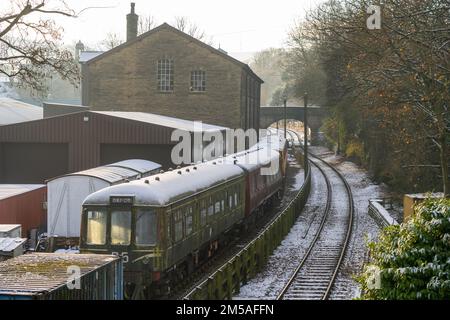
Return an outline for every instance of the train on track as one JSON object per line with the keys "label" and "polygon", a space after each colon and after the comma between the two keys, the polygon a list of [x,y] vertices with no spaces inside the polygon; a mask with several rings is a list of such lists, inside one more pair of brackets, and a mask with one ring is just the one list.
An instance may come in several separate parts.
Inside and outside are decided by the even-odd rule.
{"label": "train on track", "polygon": [[287,161],[287,142],[278,133],[261,138],[260,142],[248,150],[221,158],[169,171],[135,181],[105,188],[88,196],[83,203],[80,244],[81,253],[111,253],[121,256],[124,262],[125,296],[129,298],[146,298],[166,295],[175,284],[185,279],[213,256],[219,248],[223,247],[238,235],[253,227],[266,210],[277,198],[281,198],[284,189]]}

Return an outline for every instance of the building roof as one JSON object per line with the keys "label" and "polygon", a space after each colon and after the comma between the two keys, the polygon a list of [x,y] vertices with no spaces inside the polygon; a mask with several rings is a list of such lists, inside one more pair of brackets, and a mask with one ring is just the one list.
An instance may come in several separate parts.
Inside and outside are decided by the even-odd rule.
{"label": "building roof", "polygon": [[128,159],[130,160],[125,160],[111,164],[107,165],[104,166],[109,167],[121,167],[131,169],[140,173],[141,174],[149,173],[150,172],[161,168],[161,165],[152,161],[145,160],[139,159]]}
{"label": "building roof", "polygon": [[104,53],[104,51],[82,51],[80,54],[79,61],[80,63],[84,63]]}
{"label": "building roof", "polygon": [[[257,75],[253,71],[248,65],[234,58],[221,50],[215,48],[173,27],[166,23],[164,23],[159,26],[152,29],[131,40],[124,43],[108,51],[99,54],[93,57],[83,63],[89,64],[96,61],[101,59],[110,54],[120,50],[133,44],[137,42],[162,30],[168,30],[173,32],[195,43],[228,60],[245,69],[257,79],[261,83],[265,82]],[[81,56],[80,59],[81,62]]]}
{"label": "building roof", "polygon": [[23,245],[28,240],[25,238],[0,238],[0,252],[9,252],[13,251],[17,248]]}
{"label": "building roof", "polygon": [[111,255],[95,254],[80,254],[34,253],[32,254],[27,254],[1,262],[0,263],[0,295],[10,294],[21,295],[33,295],[56,290],[60,287],[67,284],[68,275],[67,272],[69,266],[80,266],[81,277],[120,258]]}
{"label": "building roof", "polygon": [[8,98],[0,98],[0,126],[3,125],[13,124],[23,122],[41,119],[43,118],[43,108],[29,104],[16,100]]}
{"label": "building roof", "polygon": [[180,119],[171,117],[148,113],[142,112],[132,112],[110,111],[92,111],[92,112],[109,116],[118,117],[130,120],[142,122],[166,127],[188,131],[192,132],[211,131],[223,131],[229,129],[229,128],[213,125],[202,123],[201,126],[197,126],[196,122],[188,120]]}
{"label": "building roof", "polygon": [[151,161],[138,159],[133,159],[129,160],[126,160],[111,164],[81,171],[60,176],[47,180],[47,182],[53,181],[59,179],[63,179],[67,177],[80,176],[93,177],[107,182],[111,184],[115,184],[119,182],[122,182],[127,179],[133,179],[138,178],[144,174],[147,174],[154,170],[161,168],[160,164]]}
{"label": "building roof", "polygon": [[41,188],[45,187],[45,185],[39,184],[0,184],[0,200],[2,200],[18,195],[22,194]]}
{"label": "building roof", "polygon": [[0,232],[4,233],[5,232],[9,232],[13,230],[21,227],[21,225],[19,224],[0,224]]}

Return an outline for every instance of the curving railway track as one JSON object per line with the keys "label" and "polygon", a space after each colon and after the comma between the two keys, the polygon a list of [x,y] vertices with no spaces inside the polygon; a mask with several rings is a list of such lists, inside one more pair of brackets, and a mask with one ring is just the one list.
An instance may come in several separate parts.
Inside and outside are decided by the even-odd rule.
{"label": "curving railway track", "polygon": [[[328,299],[346,252],[347,247],[351,236],[354,212],[354,203],[351,189],[348,183],[341,173],[330,164],[309,152],[310,157],[310,161],[321,173],[326,181],[327,189],[326,207],[322,215],[320,224],[313,239],[304,256],[288,281],[279,294],[277,299],[304,300]],[[342,198],[337,197],[342,193],[346,193],[346,201]],[[294,131],[290,131],[291,134],[295,134],[300,141],[300,136]]]}

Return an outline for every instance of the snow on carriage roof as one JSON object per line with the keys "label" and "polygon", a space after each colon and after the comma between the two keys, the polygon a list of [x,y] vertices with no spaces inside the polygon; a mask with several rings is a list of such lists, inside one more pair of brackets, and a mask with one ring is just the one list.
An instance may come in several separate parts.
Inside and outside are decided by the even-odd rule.
{"label": "snow on carriage roof", "polygon": [[280,155],[275,149],[267,147],[268,146],[263,147],[255,145],[255,146],[248,150],[229,156],[226,161],[233,161],[228,159],[238,160],[235,164],[248,171],[253,171],[259,168],[263,167],[267,167],[271,164],[272,169],[278,170],[279,160]]}
{"label": "snow on carriage roof", "polygon": [[0,125],[5,125],[12,124],[29,121],[41,119],[43,118],[43,108],[29,104],[16,100],[8,98],[0,98]]}
{"label": "snow on carriage roof", "polygon": [[85,176],[97,178],[105,181],[111,184],[117,183],[129,178],[135,178],[139,175],[143,174],[148,173],[161,167],[160,165],[154,162],[140,159],[129,159],[131,160],[126,160],[90,169],[85,170],[56,177],[47,181],[48,182],[59,179],[63,179],[67,177],[80,176]]}
{"label": "snow on carriage roof", "polygon": [[150,172],[155,170],[161,168],[161,165],[155,162],[141,159],[128,159],[130,160],[125,160],[114,163],[113,164],[105,165],[107,167],[122,167],[134,170],[142,174]]}
{"label": "snow on carriage roof", "polygon": [[265,135],[261,136],[260,141],[251,148],[249,150],[256,149],[263,147],[267,147],[274,150],[278,150],[279,151],[284,149],[286,143],[286,139],[284,139],[284,136],[275,134],[268,134],[267,130]]}
{"label": "snow on carriage roof", "polygon": [[119,195],[134,195],[136,205],[148,205],[163,206],[199,192],[226,181],[243,175],[244,173],[241,168],[233,164],[220,164],[217,160],[190,166],[123,184],[110,187],[100,190],[88,196],[85,200],[83,204],[108,205],[110,200],[110,196]]}
{"label": "snow on carriage roof", "polygon": [[110,111],[91,111],[97,113],[112,116],[137,121],[153,124],[161,126],[193,132],[212,131],[210,132],[227,130],[229,128],[203,123],[197,122],[192,121],[165,116],[149,113],[141,112],[132,112]]}

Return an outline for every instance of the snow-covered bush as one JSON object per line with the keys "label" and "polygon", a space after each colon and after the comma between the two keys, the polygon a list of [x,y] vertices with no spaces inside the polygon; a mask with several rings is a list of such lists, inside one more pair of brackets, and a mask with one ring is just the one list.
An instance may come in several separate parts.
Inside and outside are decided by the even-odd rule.
{"label": "snow-covered bush", "polygon": [[382,231],[377,242],[369,242],[370,256],[370,261],[365,267],[363,273],[356,278],[361,285],[364,299],[450,299],[450,199],[428,199],[416,207],[416,215],[410,220],[398,226],[389,226]]}

